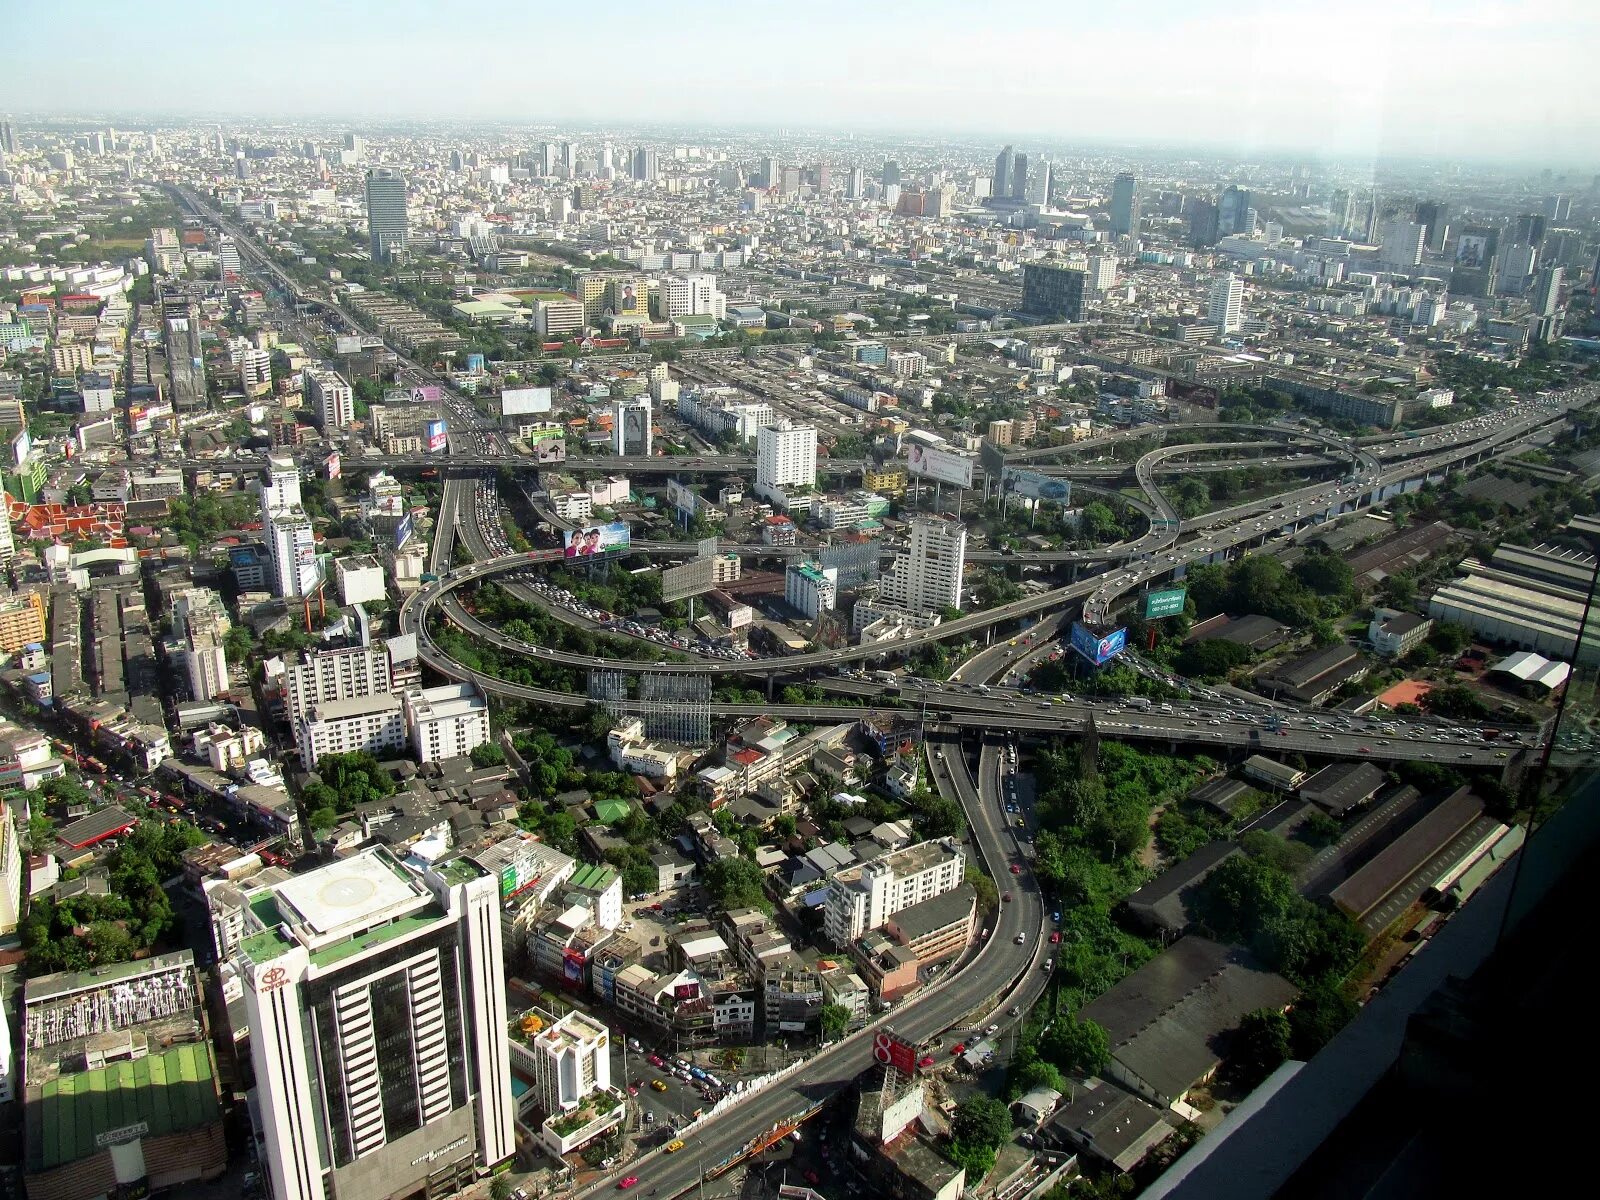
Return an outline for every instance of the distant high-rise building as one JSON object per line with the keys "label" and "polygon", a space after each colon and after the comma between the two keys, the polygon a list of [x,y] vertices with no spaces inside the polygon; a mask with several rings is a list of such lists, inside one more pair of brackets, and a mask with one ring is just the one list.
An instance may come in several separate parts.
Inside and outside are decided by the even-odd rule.
{"label": "distant high-rise building", "polygon": [[1219,232],[1223,236],[1239,234],[1248,235],[1253,232],[1253,223],[1251,219],[1252,199],[1250,191],[1230,185],[1222,192],[1218,205]]}
{"label": "distant high-rise building", "polygon": [[1328,205],[1329,219],[1326,229],[1327,234],[1334,237],[1344,237],[1349,235],[1354,219],[1355,207],[1354,198],[1350,190],[1338,189],[1332,192]]}
{"label": "distant high-rise building", "polygon": [[237,242],[230,236],[224,235],[218,238],[217,253],[221,277],[224,282],[238,278],[242,272],[242,264]]}
{"label": "distant high-rise building", "polygon": [[832,189],[832,180],[831,167],[827,162],[817,164],[815,182],[817,193],[822,196],[828,195]]}
{"label": "distant high-rise building", "polygon": [[1401,219],[1387,222],[1382,229],[1382,260],[1388,266],[1396,270],[1409,271],[1421,263],[1425,242],[1426,230],[1424,226],[1413,221]]}
{"label": "distant high-rise building", "polygon": [[1571,198],[1560,194],[1546,197],[1544,209],[1544,215],[1549,222],[1556,223],[1564,222],[1570,219],[1571,209]]}
{"label": "distant high-rise building", "polygon": [[1028,200],[1029,160],[1027,155],[1023,153],[1017,153],[1014,160],[1010,189],[1010,199],[1021,204]]}
{"label": "distant high-rise building", "polygon": [[603,178],[611,178],[615,172],[614,150],[611,142],[606,142],[601,145],[597,166],[599,175]]}
{"label": "distant high-rise building", "polygon": [[1430,253],[1441,253],[1449,237],[1449,224],[1448,207],[1444,202],[1430,201],[1417,204],[1415,211],[1415,222],[1425,229],[1425,246]]}
{"label": "distant high-rise building", "polygon": [[214,928],[229,942],[227,957],[242,988],[254,1073],[266,1187],[273,1200],[322,1200],[324,1196],[452,1195],[514,1156],[516,1149],[499,877],[465,857],[442,860],[416,876],[385,848],[376,848],[298,875],[257,886],[226,884],[207,895]]}
{"label": "distant high-rise building", "polygon": [[242,149],[234,154],[234,165],[236,178],[241,181],[246,181],[250,179],[250,161]]}
{"label": "distant high-rise building", "polygon": [[993,196],[997,199],[1009,198],[1015,163],[1014,146],[1007,144],[996,157],[993,178]]}
{"label": "distant high-rise building", "polygon": [[613,435],[613,448],[618,457],[649,457],[652,452],[652,405],[648,396],[641,396],[628,399],[619,399],[614,402],[613,411],[614,426]]}
{"label": "distant high-rise building", "polygon": [[7,154],[15,156],[19,153],[19,148],[15,124],[9,115],[0,122],[0,146]]}
{"label": "distant high-rise building", "polygon": [[633,151],[631,162],[631,176],[634,180],[642,182],[656,182],[659,178],[659,159],[658,152],[652,148],[640,147]]}
{"label": "distant high-rise building", "polygon": [[1192,245],[1202,248],[1217,245],[1221,231],[1218,205],[1210,201],[1196,198],[1189,202],[1189,239]]}
{"label": "distant high-rise building", "polygon": [[1516,218],[1512,240],[1516,244],[1538,247],[1542,246],[1547,226],[1546,218],[1541,214],[1523,214]]}
{"label": "distant high-rise building", "polygon": [[781,183],[782,166],[776,158],[765,157],[761,160],[756,182],[757,187],[769,189],[776,187]]}
{"label": "distant high-rise building", "polygon": [[784,166],[781,172],[780,194],[784,196],[797,196],[800,190],[801,173],[798,166]]}
{"label": "distant high-rise building", "polygon": [[450,157],[450,169],[454,172],[460,172],[464,170],[465,166],[465,159],[463,153],[459,150],[452,150]]}
{"label": "distant high-rise building", "polygon": [[368,171],[366,178],[366,196],[368,213],[370,254],[373,262],[388,262],[398,253],[403,254],[408,244],[408,222],[405,178],[391,168],[376,168]]}
{"label": "distant high-rise building", "polygon": [[1082,321],[1086,286],[1086,275],[1084,271],[1050,264],[1032,263],[1025,265],[1023,275],[1022,312],[1059,321],[1076,322]]}
{"label": "distant high-rise building", "polygon": [[1560,291],[1564,272],[1561,266],[1550,265],[1542,268],[1536,278],[1530,297],[1532,315],[1529,332],[1532,339],[1544,343],[1552,342],[1560,338],[1563,322],[1560,306]]}
{"label": "distant high-rise building", "polygon": [[1374,244],[1378,241],[1380,220],[1382,210],[1381,199],[1377,191],[1372,191],[1362,222],[1361,235],[1363,243],[1369,245]]}
{"label": "distant high-rise building", "polygon": [[308,368],[303,371],[303,393],[309,407],[317,417],[320,428],[328,435],[348,427],[355,419],[353,392],[350,383],[335,371]]}
{"label": "distant high-rise building", "polygon": [[1216,327],[1219,335],[1225,335],[1239,331],[1243,323],[1242,301],[1243,297],[1243,281],[1229,271],[1214,281],[1210,291],[1208,307],[1208,321]]}
{"label": "distant high-rise building", "polygon": [[218,155],[223,155],[226,151],[226,145],[224,135],[221,126],[219,125],[214,127],[211,142],[212,152]]}
{"label": "distant high-rise building", "polygon": [[860,199],[864,197],[865,189],[865,173],[862,167],[852,167],[846,178],[845,194],[847,199]]}
{"label": "distant high-rise building", "polygon": [[1041,159],[1033,169],[1028,186],[1027,202],[1044,207],[1048,206],[1053,183],[1053,164],[1047,159]]}
{"label": "distant high-rise building", "polygon": [[1140,212],[1138,182],[1134,174],[1124,173],[1117,175],[1113,183],[1110,206],[1110,221],[1111,231],[1118,236],[1138,236]]}
{"label": "distant high-rise building", "polygon": [[902,182],[901,168],[896,160],[886,160],[882,169],[880,181],[884,186],[899,186]]}

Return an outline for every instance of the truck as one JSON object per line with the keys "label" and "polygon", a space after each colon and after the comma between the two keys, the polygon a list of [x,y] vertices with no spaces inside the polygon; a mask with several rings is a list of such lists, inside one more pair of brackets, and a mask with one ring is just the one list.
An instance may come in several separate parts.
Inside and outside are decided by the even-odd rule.
{"label": "truck", "polygon": [[1497,728],[1485,727],[1481,729],[1481,736],[1484,741],[1493,741],[1500,737],[1502,731]]}

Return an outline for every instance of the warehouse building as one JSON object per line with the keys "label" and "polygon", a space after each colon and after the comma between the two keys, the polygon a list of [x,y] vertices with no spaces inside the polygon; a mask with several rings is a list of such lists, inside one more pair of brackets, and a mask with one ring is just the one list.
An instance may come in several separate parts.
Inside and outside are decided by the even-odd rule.
{"label": "warehouse building", "polygon": [[[1474,560],[1462,563],[1463,576],[1437,591],[1429,603],[1429,615],[1436,620],[1459,623],[1484,640],[1569,661],[1577,648],[1589,588],[1595,568],[1595,557],[1562,548],[1501,545],[1487,564]],[[1600,661],[1600,648],[1591,641],[1582,647],[1583,662]]]}

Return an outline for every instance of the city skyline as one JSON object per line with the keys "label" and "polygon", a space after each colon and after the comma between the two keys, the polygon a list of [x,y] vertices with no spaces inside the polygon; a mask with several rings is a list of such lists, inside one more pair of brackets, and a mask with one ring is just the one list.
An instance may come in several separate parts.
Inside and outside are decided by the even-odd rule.
{"label": "city skyline", "polygon": [[[386,8],[381,21],[370,4],[286,5],[268,22],[244,11],[198,14],[191,4],[156,4],[142,23],[119,32],[115,58],[68,50],[100,9],[113,24],[121,16],[100,3],[38,16],[17,31],[0,107],[26,114],[35,95],[83,112],[151,110],[143,73],[119,75],[108,68],[141,55],[160,62],[176,21],[190,46],[183,72],[164,77],[158,108],[174,114],[529,123],[650,122],[746,128],[785,127],[887,135],[998,136],[1022,142],[1190,146],[1249,154],[1300,151],[1327,158],[1439,158],[1583,168],[1600,138],[1600,86],[1585,63],[1600,17],[1576,0],[1544,0],[1536,13],[1504,4],[1424,5],[1400,13],[1364,0],[1328,21],[1323,10],[1232,9],[1227,17],[1196,14],[1164,1],[1127,16],[1070,5],[1023,4],[1004,27],[977,27],[954,5],[886,6],[864,13],[827,1],[803,24],[716,4],[688,27],[666,14],[625,4],[607,28],[598,62],[580,51],[591,32],[581,15],[550,13],[527,33],[451,23],[428,3]],[[700,86],[667,91],[618,75],[606,89],[590,87],[595,72],[628,60],[693,64]],[[1483,88],[1484,56],[1539,64],[1540,77],[1563,85],[1515,89]],[[574,47],[554,62],[539,58],[541,46]],[[424,79],[423,87],[396,88],[397,79]],[[1115,43],[1119,54],[1089,52]]]}

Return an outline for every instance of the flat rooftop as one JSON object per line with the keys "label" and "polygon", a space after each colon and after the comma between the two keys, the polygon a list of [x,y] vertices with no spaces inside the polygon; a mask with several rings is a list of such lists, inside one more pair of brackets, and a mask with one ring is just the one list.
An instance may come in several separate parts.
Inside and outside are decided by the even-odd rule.
{"label": "flat rooftop", "polygon": [[335,862],[279,884],[275,891],[278,908],[290,924],[299,925],[311,935],[310,941],[317,944],[393,918],[430,901],[431,895],[384,852],[374,848],[345,860]]}

